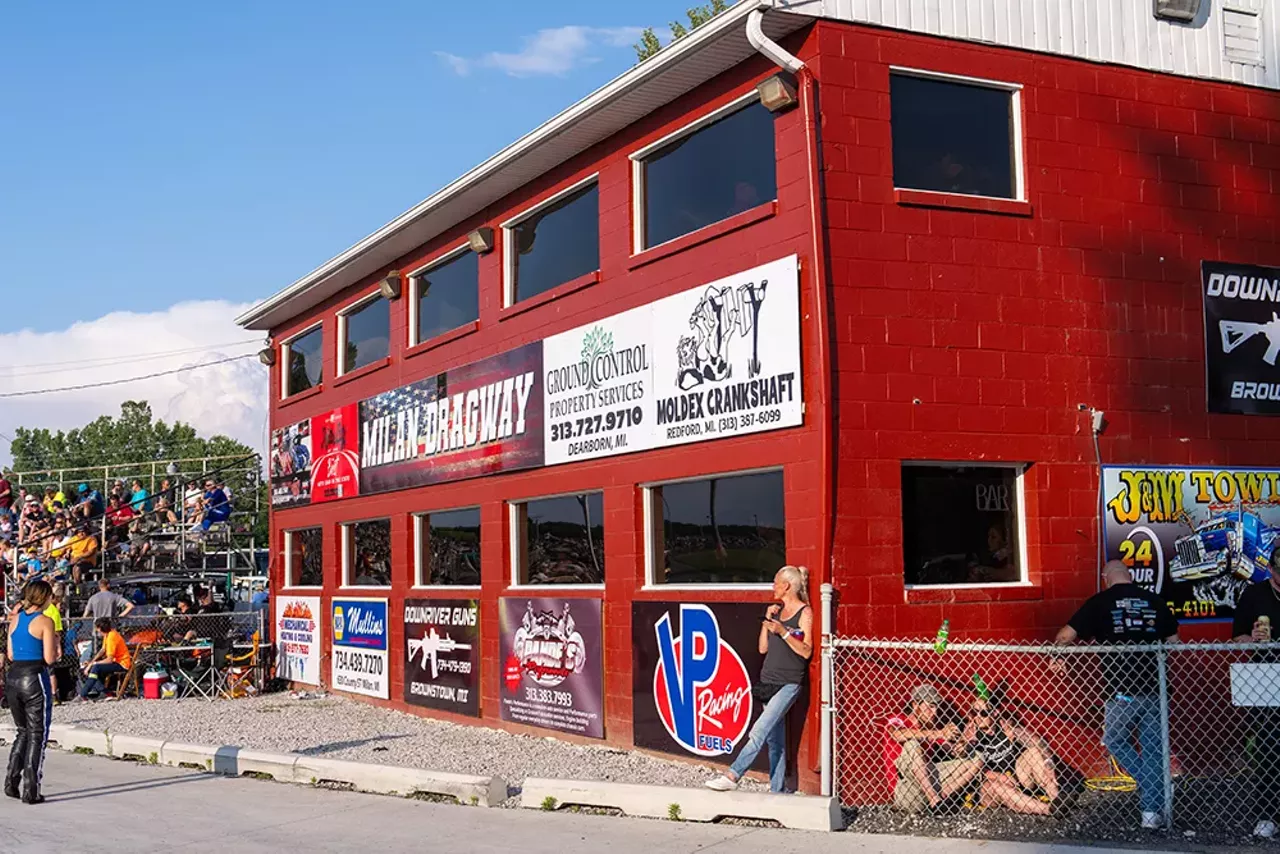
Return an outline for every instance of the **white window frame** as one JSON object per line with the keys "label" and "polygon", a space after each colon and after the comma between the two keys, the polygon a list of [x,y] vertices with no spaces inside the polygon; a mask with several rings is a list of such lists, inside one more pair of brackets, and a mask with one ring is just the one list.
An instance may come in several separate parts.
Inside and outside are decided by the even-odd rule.
{"label": "white window frame", "polygon": [[656,525],[661,523],[661,513],[656,506],[656,491],[665,486],[724,478],[777,472],[784,475],[784,532],[787,524],[785,490],[785,471],[783,465],[757,468],[719,472],[652,482],[642,483],[645,578],[642,590],[737,591],[766,591],[772,589],[772,582],[749,584],[724,584],[706,583],[678,584],[659,582],[657,578],[659,560],[655,547]]}
{"label": "white window frame", "polygon": [[[281,393],[281,400],[286,400],[294,394],[302,392],[291,392],[289,385],[289,380],[291,356],[291,347],[292,343],[318,329],[321,330],[321,343],[320,356],[323,361],[323,320],[320,320],[291,336],[280,344]],[[321,383],[313,388],[319,388],[323,386],[323,372],[322,372]]]}
{"label": "white window frame", "polygon": [[323,556],[322,559],[321,585],[308,585],[294,584],[293,542],[295,533],[307,530],[320,530],[323,544],[323,526],[305,526],[301,528],[288,529],[283,531],[284,559],[284,588],[292,590],[323,590]]}
{"label": "white window frame", "polygon": [[508,581],[510,590],[525,591],[581,590],[600,591],[605,590],[605,584],[522,584],[519,580],[519,569],[521,557],[521,544],[524,539],[525,529],[521,519],[520,507],[532,501],[570,497],[589,494],[601,494],[603,505],[604,488],[593,488],[511,499],[507,501],[510,544],[508,558],[510,566]]}
{"label": "white window frame", "polygon": [[[1018,551],[1021,580],[1006,582],[965,583],[957,584],[905,584],[905,564],[904,569],[904,586],[906,590],[986,589],[1025,588],[1034,586],[1030,580],[1030,567],[1028,562],[1026,533],[1027,529],[1025,494],[1025,473],[1030,463],[977,460],[901,460],[900,467],[961,468],[1000,468],[1015,470],[1016,529],[1018,540]],[[904,518],[903,533],[904,541],[906,534]],[[904,512],[900,508],[900,519]]]}
{"label": "white window frame", "polygon": [[[355,525],[364,523],[385,521],[390,523],[393,518],[386,516],[376,516],[370,518],[355,520],[339,523],[341,556],[340,568],[341,572],[339,589],[348,590],[390,590],[393,585],[355,585],[351,583],[350,573],[351,569],[351,530]],[[388,568],[394,573],[394,564]]]}
{"label": "white window frame", "polygon": [[421,278],[428,273],[461,257],[467,252],[472,251],[469,243],[465,242],[460,245],[448,250],[439,256],[408,273],[408,346],[413,347],[427,339],[418,339],[419,318],[419,298]]}
{"label": "white window frame", "polygon": [[[760,100],[758,90],[753,90],[710,112],[705,114],[674,131],[630,154],[632,193],[632,255],[638,254],[665,244],[644,245],[645,201],[644,161],[655,152],[716,122],[730,114],[738,111]],[[697,232],[695,230],[671,239],[676,240]],[[714,224],[709,222],[704,228]]]}
{"label": "white window frame", "polygon": [[[474,510],[481,513],[480,505],[463,505],[465,506],[440,508],[432,511],[422,511],[412,514],[413,529],[414,571],[412,590],[480,590],[483,585],[456,585],[432,584],[424,580],[424,572],[428,569],[423,558],[422,547],[424,543],[425,529],[429,517],[434,514]],[[483,537],[483,519],[481,519],[481,528]]]}
{"label": "white window frame", "polygon": [[948,192],[894,186],[898,190],[935,193],[960,198],[972,198],[1019,202],[1027,202],[1022,96],[1023,84],[934,71],[910,67],[890,65],[890,74],[935,80],[1008,92],[1011,97],[1011,113],[1012,154],[1014,169],[1014,196],[1010,197]]}
{"label": "white window frame", "polygon": [[599,172],[593,172],[542,201],[522,211],[500,224],[502,239],[503,265],[503,308],[508,308],[517,304],[516,295],[516,280],[518,256],[513,237],[513,229],[524,221],[589,185],[599,183]]}
{"label": "white window frame", "polygon": [[[364,295],[352,302],[337,311],[337,320],[336,377],[340,377],[359,369],[345,370],[345,349],[347,334],[347,320],[350,315],[357,312],[375,301],[383,298],[380,290],[376,289],[369,293]],[[391,332],[389,321],[388,335],[389,341]]]}

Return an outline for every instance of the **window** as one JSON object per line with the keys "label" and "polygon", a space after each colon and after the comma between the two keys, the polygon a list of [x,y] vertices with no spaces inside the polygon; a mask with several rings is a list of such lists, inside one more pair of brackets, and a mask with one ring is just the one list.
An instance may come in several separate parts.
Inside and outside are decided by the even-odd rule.
{"label": "window", "polygon": [[342,524],[343,572],[343,587],[383,587],[391,585],[391,523],[389,519]]}
{"label": "window", "polygon": [[732,475],[655,486],[648,489],[647,525],[649,529],[649,552],[650,584],[768,584],[785,564],[786,550],[783,475],[781,470],[750,474]]}
{"label": "window", "polygon": [[428,267],[416,272],[410,277],[411,345],[420,343],[477,320],[479,316],[479,258],[473,251],[463,249]]}
{"label": "window", "polygon": [[916,73],[894,72],[890,79],[893,171],[895,187],[901,188],[1021,200],[1020,131],[1019,87],[964,78],[947,78]]}
{"label": "window", "polygon": [[283,376],[282,397],[287,397],[320,385],[322,380],[323,327],[318,326],[286,342],[283,347]]}
{"label": "window", "polygon": [[521,585],[560,584],[599,585],[604,583],[603,510],[603,495],[597,492],[533,500],[512,505],[514,582]]}
{"label": "window", "polygon": [[390,303],[378,294],[340,313],[338,319],[340,348],[339,357],[339,375],[345,374],[388,357],[390,341]]}
{"label": "window", "polygon": [[727,114],[715,114],[684,131],[673,141],[664,140],[632,157],[640,216],[635,217],[641,230],[637,240],[637,251],[661,244],[777,198],[774,117],[757,99],[747,106],[735,108]]}
{"label": "window", "polygon": [[588,184],[568,191],[505,227],[507,270],[506,304],[510,306],[599,269],[599,205],[597,184],[593,176]]}
{"label": "window", "polygon": [[316,527],[284,532],[285,566],[285,587],[323,587],[322,552],[323,535],[322,528]]}
{"label": "window", "polygon": [[1021,540],[1021,468],[1013,466],[987,466],[904,464],[902,474],[905,577],[906,585],[940,585],[1017,583],[1024,580]]}
{"label": "window", "polygon": [[478,508],[434,512],[416,517],[416,559],[415,586],[479,586],[481,582],[480,537],[480,512]]}

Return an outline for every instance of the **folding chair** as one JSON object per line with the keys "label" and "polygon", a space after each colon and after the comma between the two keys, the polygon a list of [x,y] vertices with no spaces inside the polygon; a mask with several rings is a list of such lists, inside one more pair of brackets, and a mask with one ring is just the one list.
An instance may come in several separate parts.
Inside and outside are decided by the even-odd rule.
{"label": "folding chair", "polygon": [[260,690],[258,683],[259,657],[261,646],[260,632],[255,631],[252,636],[252,645],[249,651],[241,655],[227,655],[224,667],[220,675],[220,693],[223,698],[234,699],[255,694]]}

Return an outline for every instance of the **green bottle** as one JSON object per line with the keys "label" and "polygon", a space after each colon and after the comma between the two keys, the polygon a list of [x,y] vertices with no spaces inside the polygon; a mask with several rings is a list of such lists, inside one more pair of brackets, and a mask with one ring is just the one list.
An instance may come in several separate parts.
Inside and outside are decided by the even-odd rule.
{"label": "green bottle", "polygon": [[944,619],[936,635],[934,647],[935,652],[941,654],[945,652],[947,648],[948,637],[949,633],[949,619]]}
{"label": "green bottle", "polygon": [[990,701],[990,693],[986,684],[980,675],[975,673],[973,676],[973,682],[975,691],[978,698],[984,701]]}

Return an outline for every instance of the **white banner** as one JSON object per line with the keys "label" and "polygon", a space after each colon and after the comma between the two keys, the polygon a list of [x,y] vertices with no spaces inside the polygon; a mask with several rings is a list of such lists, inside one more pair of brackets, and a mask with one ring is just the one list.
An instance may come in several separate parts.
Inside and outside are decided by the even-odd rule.
{"label": "white banner", "polygon": [[275,620],[274,635],[277,651],[277,676],[287,681],[320,686],[320,627],[321,597],[280,596],[275,599]]}
{"label": "white banner", "polygon": [[389,700],[388,633],[388,599],[334,598],[332,602],[332,627],[333,637],[330,688]]}

